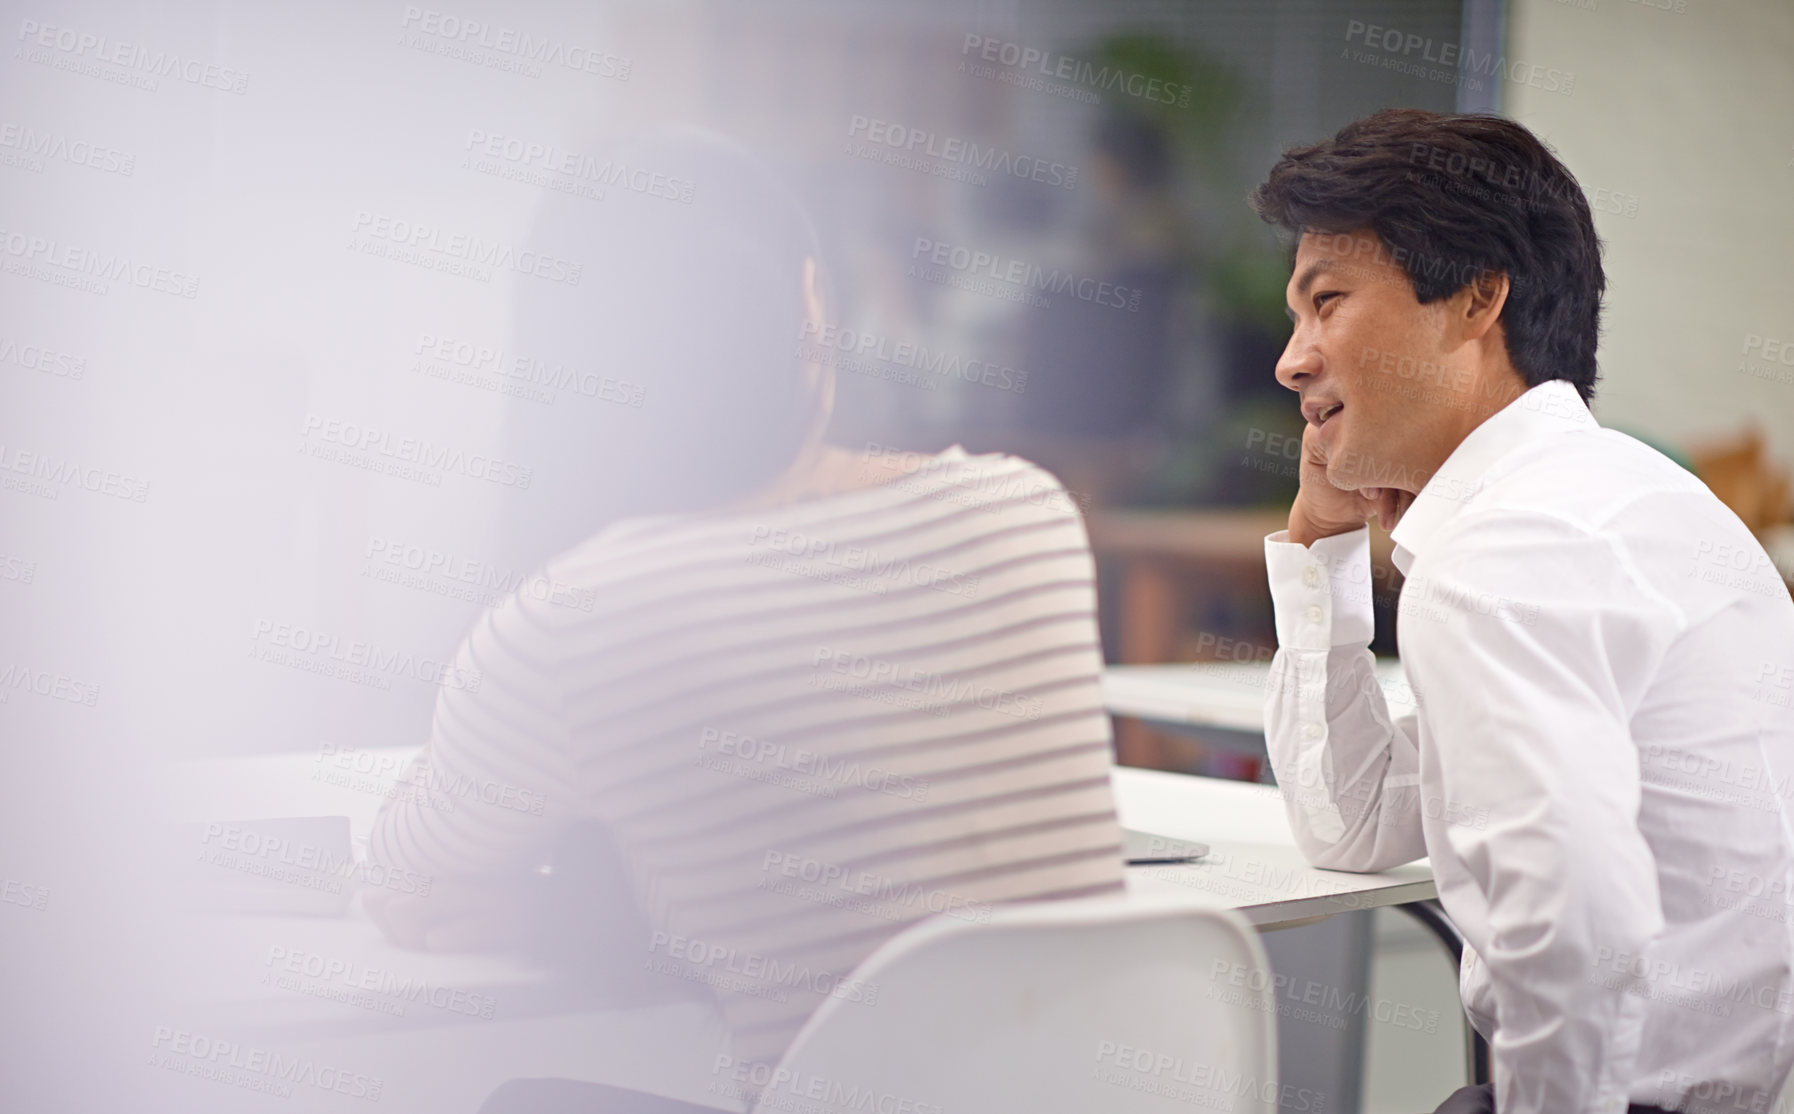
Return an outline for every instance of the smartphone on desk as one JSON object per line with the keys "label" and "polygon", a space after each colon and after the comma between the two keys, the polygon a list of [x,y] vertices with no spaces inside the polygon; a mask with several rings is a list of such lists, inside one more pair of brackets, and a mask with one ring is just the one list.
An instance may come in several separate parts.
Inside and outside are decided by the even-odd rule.
{"label": "smartphone on desk", "polygon": [[1168,865],[1194,863],[1199,861],[1209,853],[1208,845],[1198,842],[1179,839],[1131,829],[1123,828],[1124,864],[1129,866],[1144,865]]}

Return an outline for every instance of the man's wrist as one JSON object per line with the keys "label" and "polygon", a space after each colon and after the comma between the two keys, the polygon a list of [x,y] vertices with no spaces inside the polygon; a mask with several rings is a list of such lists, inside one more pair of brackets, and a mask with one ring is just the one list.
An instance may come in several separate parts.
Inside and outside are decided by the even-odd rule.
{"label": "man's wrist", "polygon": [[1363,528],[1318,538],[1312,546],[1295,544],[1283,530],[1266,538],[1267,575],[1272,599],[1278,646],[1295,651],[1326,651],[1340,646],[1367,647],[1375,636],[1368,531]]}

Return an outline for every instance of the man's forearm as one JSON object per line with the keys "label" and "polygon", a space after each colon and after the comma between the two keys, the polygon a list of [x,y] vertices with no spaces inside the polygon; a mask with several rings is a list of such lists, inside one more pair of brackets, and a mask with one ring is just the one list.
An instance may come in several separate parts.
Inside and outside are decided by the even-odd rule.
{"label": "man's forearm", "polygon": [[1361,526],[1354,532],[1328,537],[1311,546],[1298,546],[1275,534],[1266,540],[1267,568],[1275,609],[1279,644],[1266,700],[1266,745],[1300,846],[1312,863],[1336,869],[1377,870],[1424,855],[1419,826],[1417,757],[1412,724],[1391,719],[1368,649],[1373,630],[1367,531]]}

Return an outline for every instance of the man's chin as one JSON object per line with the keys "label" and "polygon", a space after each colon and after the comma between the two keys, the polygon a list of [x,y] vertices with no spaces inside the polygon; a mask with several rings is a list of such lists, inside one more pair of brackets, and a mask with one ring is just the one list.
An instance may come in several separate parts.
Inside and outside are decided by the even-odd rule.
{"label": "man's chin", "polygon": [[1394,470],[1388,465],[1355,450],[1343,441],[1335,448],[1328,461],[1327,480],[1335,487],[1342,491],[1355,492],[1372,498],[1378,489],[1388,485]]}
{"label": "man's chin", "polygon": [[1342,491],[1364,493],[1367,487],[1366,478],[1356,470],[1345,465],[1342,460],[1347,454],[1336,454],[1333,461],[1329,463],[1326,478],[1332,486]]}

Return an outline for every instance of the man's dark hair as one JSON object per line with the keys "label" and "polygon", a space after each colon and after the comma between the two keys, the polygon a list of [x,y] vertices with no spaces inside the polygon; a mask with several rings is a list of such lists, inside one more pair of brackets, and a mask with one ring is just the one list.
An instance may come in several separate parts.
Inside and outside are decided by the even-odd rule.
{"label": "man's dark hair", "polygon": [[1419,303],[1428,304],[1456,293],[1484,272],[1504,272],[1511,287],[1500,318],[1510,360],[1529,387],[1557,378],[1572,383],[1587,402],[1598,378],[1596,351],[1605,279],[1589,205],[1575,178],[1538,138],[1521,125],[1493,115],[1448,115],[1413,109],[1388,109],[1358,120],[1319,144],[1288,149],[1248,200],[1261,217],[1294,233],[1374,231],[1409,277]]}

